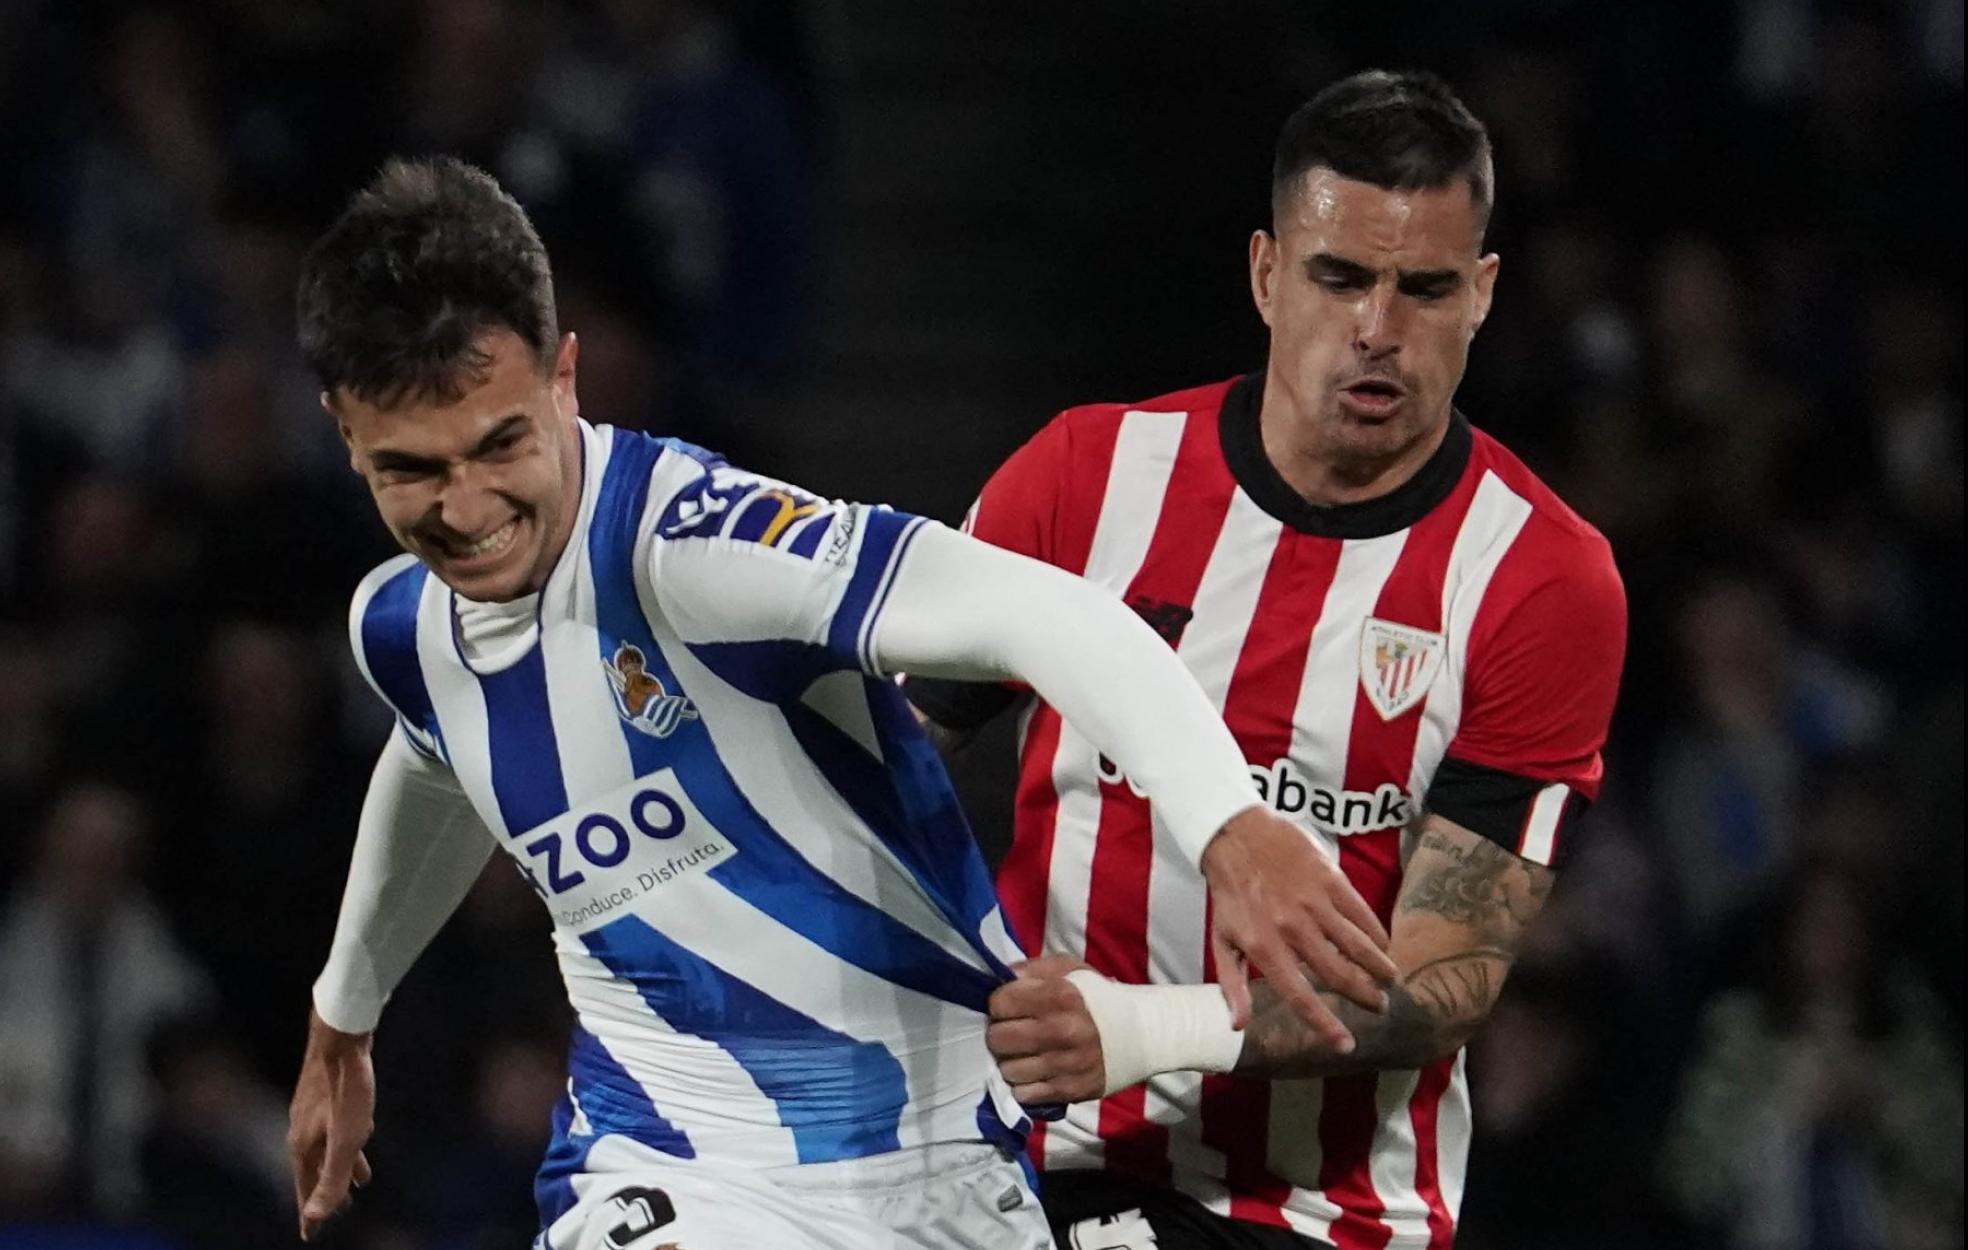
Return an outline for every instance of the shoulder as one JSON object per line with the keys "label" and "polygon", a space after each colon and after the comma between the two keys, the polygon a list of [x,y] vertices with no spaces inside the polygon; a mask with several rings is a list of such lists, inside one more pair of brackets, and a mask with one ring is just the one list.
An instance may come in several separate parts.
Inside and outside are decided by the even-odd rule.
{"label": "shoulder", "polygon": [[428,574],[428,568],[409,553],[401,553],[376,566],[360,580],[352,596],[348,623],[352,652],[366,670],[368,651],[382,645],[414,645],[418,608]]}
{"label": "shoulder", "polygon": [[1613,549],[1602,533],[1575,511],[1522,461],[1494,438],[1477,429],[1473,454],[1477,472],[1492,475],[1503,489],[1523,502],[1524,522],[1496,571],[1488,599],[1503,607],[1534,598],[1589,613],[1596,621],[1611,613],[1625,620],[1625,593]]}
{"label": "shoulder", "polygon": [[1235,379],[1228,379],[1132,402],[1101,402],[1071,407],[1059,413],[1040,434],[1059,438],[1066,445],[1082,452],[1099,448],[1103,442],[1110,447],[1124,425],[1131,421],[1148,426],[1162,421],[1177,422],[1193,415],[1213,416],[1220,411]]}

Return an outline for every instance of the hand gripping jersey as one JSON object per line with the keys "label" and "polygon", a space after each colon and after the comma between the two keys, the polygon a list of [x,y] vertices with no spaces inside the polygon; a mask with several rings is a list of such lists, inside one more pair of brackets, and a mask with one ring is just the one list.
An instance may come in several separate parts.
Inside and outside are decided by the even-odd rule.
{"label": "hand gripping jersey", "polygon": [[[1141,403],[1069,410],[1038,434],[992,477],[968,523],[975,535],[1074,571],[1117,592],[1168,641],[1223,712],[1268,803],[1301,824],[1387,922],[1400,886],[1400,831],[1427,808],[1542,864],[1563,860],[1579,813],[1594,793],[1624,645],[1624,597],[1606,543],[1501,446],[1455,415],[1442,448],[1409,482],[1384,498],[1336,509],[1311,507],[1276,474],[1258,440],[1259,377]],[[1101,1167],[1184,1190],[1220,1214],[1294,1228],[1348,1249],[1448,1245],[1462,1191],[1471,1109],[1460,1056],[1422,1069],[1312,1081],[1167,1074],[1039,1127],[1032,1150],[1045,1169]],[[1129,982],[1194,983],[1212,979],[1204,881],[1170,849],[1142,795],[1048,706],[1033,705],[1023,723],[1014,840],[999,876],[1008,921],[1027,950],[1081,954],[1106,975]],[[909,696],[940,722],[961,727],[1010,697],[996,688],[910,681]]]}
{"label": "hand gripping jersey", "polygon": [[582,424],[582,491],[573,536],[540,594],[534,632],[491,662],[469,660],[456,641],[452,592],[408,555],[388,562],[365,579],[352,604],[351,639],[363,673],[399,716],[401,734],[446,767],[552,913],[556,954],[579,1022],[570,1053],[570,1084],[537,1191],[549,1227],[594,1174],[699,1159],[745,1168],[848,1160],[931,1143],[986,1140],[1015,1150],[1027,1126],[984,1048],[985,1002],[1015,956],[984,869],[940,763],[893,684],[874,675],[869,640],[900,559],[922,521],[880,508],[831,504],[737,470],[686,444]]}

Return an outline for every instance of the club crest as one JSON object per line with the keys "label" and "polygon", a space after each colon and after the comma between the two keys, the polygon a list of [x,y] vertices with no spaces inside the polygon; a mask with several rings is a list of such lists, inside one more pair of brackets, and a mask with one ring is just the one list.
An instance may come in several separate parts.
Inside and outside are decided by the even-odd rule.
{"label": "club crest", "polygon": [[686,720],[698,720],[698,714],[686,696],[670,693],[659,677],[649,671],[643,650],[624,641],[617,648],[611,661],[603,664],[619,714],[628,723],[642,732],[658,738],[668,738]]}
{"label": "club crest", "polygon": [[1383,720],[1393,720],[1421,702],[1440,669],[1445,650],[1445,639],[1440,635],[1370,617],[1364,624],[1360,649],[1360,671],[1363,690]]}

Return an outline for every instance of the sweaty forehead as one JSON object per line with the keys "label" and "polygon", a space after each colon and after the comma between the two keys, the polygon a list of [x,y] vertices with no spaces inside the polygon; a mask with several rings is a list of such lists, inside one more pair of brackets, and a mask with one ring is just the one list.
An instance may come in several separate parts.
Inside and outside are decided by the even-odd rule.
{"label": "sweaty forehead", "polygon": [[1476,258],[1479,239],[1476,213],[1469,185],[1460,177],[1443,187],[1395,191],[1341,176],[1329,169],[1315,168],[1302,175],[1296,193],[1279,206],[1278,236],[1292,254],[1309,255],[1323,251],[1376,267],[1395,266],[1408,269],[1458,267]]}

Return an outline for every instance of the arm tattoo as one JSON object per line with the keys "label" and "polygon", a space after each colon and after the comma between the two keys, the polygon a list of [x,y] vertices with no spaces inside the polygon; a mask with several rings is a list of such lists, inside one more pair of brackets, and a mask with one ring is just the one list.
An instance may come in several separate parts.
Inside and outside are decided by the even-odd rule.
{"label": "arm tattoo", "polygon": [[[1405,875],[1394,916],[1396,958],[1406,971],[1389,990],[1389,1011],[1377,1016],[1326,990],[1320,994],[1355,1037],[1356,1050],[1340,1057],[1302,1023],[1295,1009],[1264,982],[1253,983],[1253,1013],[1238,1070],[1278,1077],[1313,1077],[1372,1070],[1419,1068],[1458,1049],[1486,1017],[1502,987],[1524,932],[1540,911],[1551,887],[1554,874],[1466,831],[1429,822],[1406,851]],[[1403,938],[1420,935],[1419,952],[1402,959]]]}

